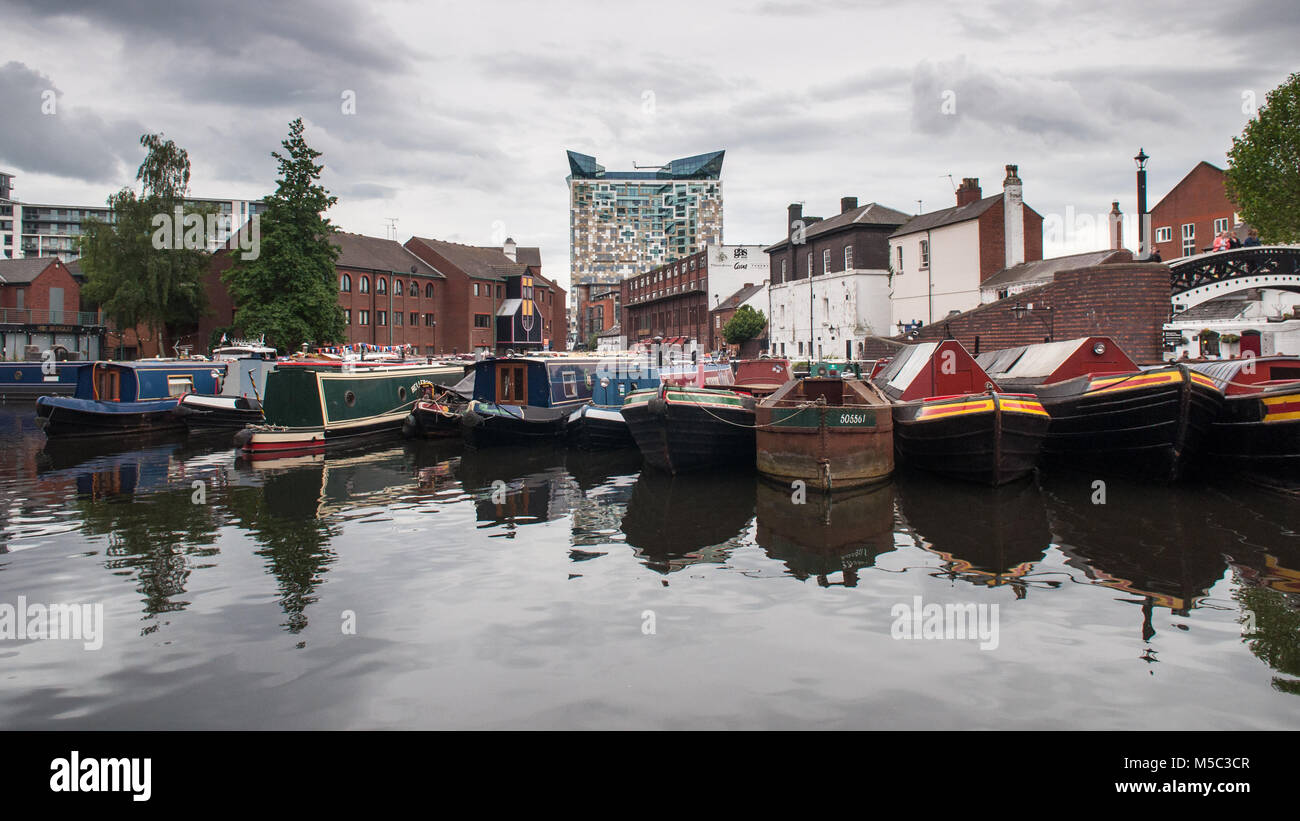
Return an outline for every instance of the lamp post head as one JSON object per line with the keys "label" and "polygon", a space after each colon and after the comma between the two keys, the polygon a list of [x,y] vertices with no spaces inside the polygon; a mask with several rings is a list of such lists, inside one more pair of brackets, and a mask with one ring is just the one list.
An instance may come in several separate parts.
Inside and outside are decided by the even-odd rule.
{"label": "lamp post head", "polygon": [[1139,171],[1145,170],[1146,164],[1149,158],[1149,156],[1145,154],[1144,150],[1140,147],[1138,155],[1133,158]]}
{"label": "lamp post head", "polygon": [[1018,300],[1011,309],[1011,311],[1016,320],[1023,320],[1029,309]]}

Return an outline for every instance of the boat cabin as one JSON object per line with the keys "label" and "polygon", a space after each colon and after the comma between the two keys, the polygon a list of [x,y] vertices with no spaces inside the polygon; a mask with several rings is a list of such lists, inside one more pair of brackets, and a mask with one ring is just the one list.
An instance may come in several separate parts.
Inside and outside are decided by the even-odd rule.
{"label": "boat cabin", "polygon": [[659,371],[653,366],[645,365],[635,360],[628,362],[616,362],[612,368],[606,364],[595,372],[595,383],[592,390],[592,404],[596,406],[618,408],[622,406],[626,396],[637,390],[656,388],[660,385]]}
{"label": "boat cabin", "polygon": [[789,359],[772,358],[771,359],[744,360],[737,363],[734,387],[761,396],[771,394],[794,378]]}
{"label": "boat cabin", "polygon": [[983,353],[977,358],[978,364],[1004,388],[1052,384],[1087,375],[1123,374],[1136,372],[1141,369],[1110,337],[1090,336],[1056,342],[1042,343]]}
{"label": "boat cabin", "polygon": [[597,359],[525,357],[487,358],[475,364],[474,399],[480,402],[517,406],[556,407],[584,404],[591,401],[599,364]]}
{"label": "boat cabin", "polygon": [[1232,360],[1222,360],[1188,364],[1190,368],[1211,378],[1226,396],[1251,394],[1276,386],[1300,382],[1300,357],[1290,356],[1271,356],[1267,357],[1249,357]]}
{"label": "boat cabin", "polygon": [[79,371],[76,398],[110,402],[132,402],[176,398],[189,393],[215,395],[221,392],[222,383],[227,371],[227,362],[209,362],[148,360],[135,362],[97,362]]}
{"label": "boat cabin", "polygon": [[872,381],[892,400],[899,402],[982,393],[999,387],[958,340],[948,339],[938,342],[928,342],[907,346],[900,350]]}

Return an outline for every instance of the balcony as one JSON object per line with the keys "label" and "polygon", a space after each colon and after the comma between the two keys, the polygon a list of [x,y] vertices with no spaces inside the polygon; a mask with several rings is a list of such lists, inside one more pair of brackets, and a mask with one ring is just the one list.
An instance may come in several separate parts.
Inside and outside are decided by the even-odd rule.
{"label": "balcony", "polygon": [[94,327],[104,327],[105,323],[96,312],[5,308],[0,308],[0,325],[56,325]]}

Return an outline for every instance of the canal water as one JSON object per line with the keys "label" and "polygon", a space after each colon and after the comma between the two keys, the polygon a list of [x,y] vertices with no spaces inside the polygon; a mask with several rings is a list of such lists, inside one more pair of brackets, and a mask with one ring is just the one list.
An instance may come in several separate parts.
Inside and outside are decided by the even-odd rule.
{"label": "canal water", "polygon": [[553,448],[470,451],[457,442],[382,442],[358,451],[249,464],[229,447],[230,436],[46,444],[28,404],[0,405],[0,605],[102,605],[101,643],[51,638],[0,637],[0,726],[7,729],[342,728],[1300,728],[1300,497],[1228,477],[1170,489],[1078,474],[1046,475],[995,491],[910,475],[828,505],[742,471],[673,478],[642,470],[637,453],[589,454]]}

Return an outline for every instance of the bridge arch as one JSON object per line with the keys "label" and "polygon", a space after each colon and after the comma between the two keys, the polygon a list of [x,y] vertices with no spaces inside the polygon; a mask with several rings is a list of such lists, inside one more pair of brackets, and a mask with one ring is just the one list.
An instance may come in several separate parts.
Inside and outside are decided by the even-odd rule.
{"label": "bridge arch", "polygon": [[1212,299],[1235,292],[1255,288],[1269,288],[1300,292],[1300,245],[1270,245],[1264,246],[1244,247],[1183,257],[1167,263],[1171,273],[1171,304],[1174,315]]}

